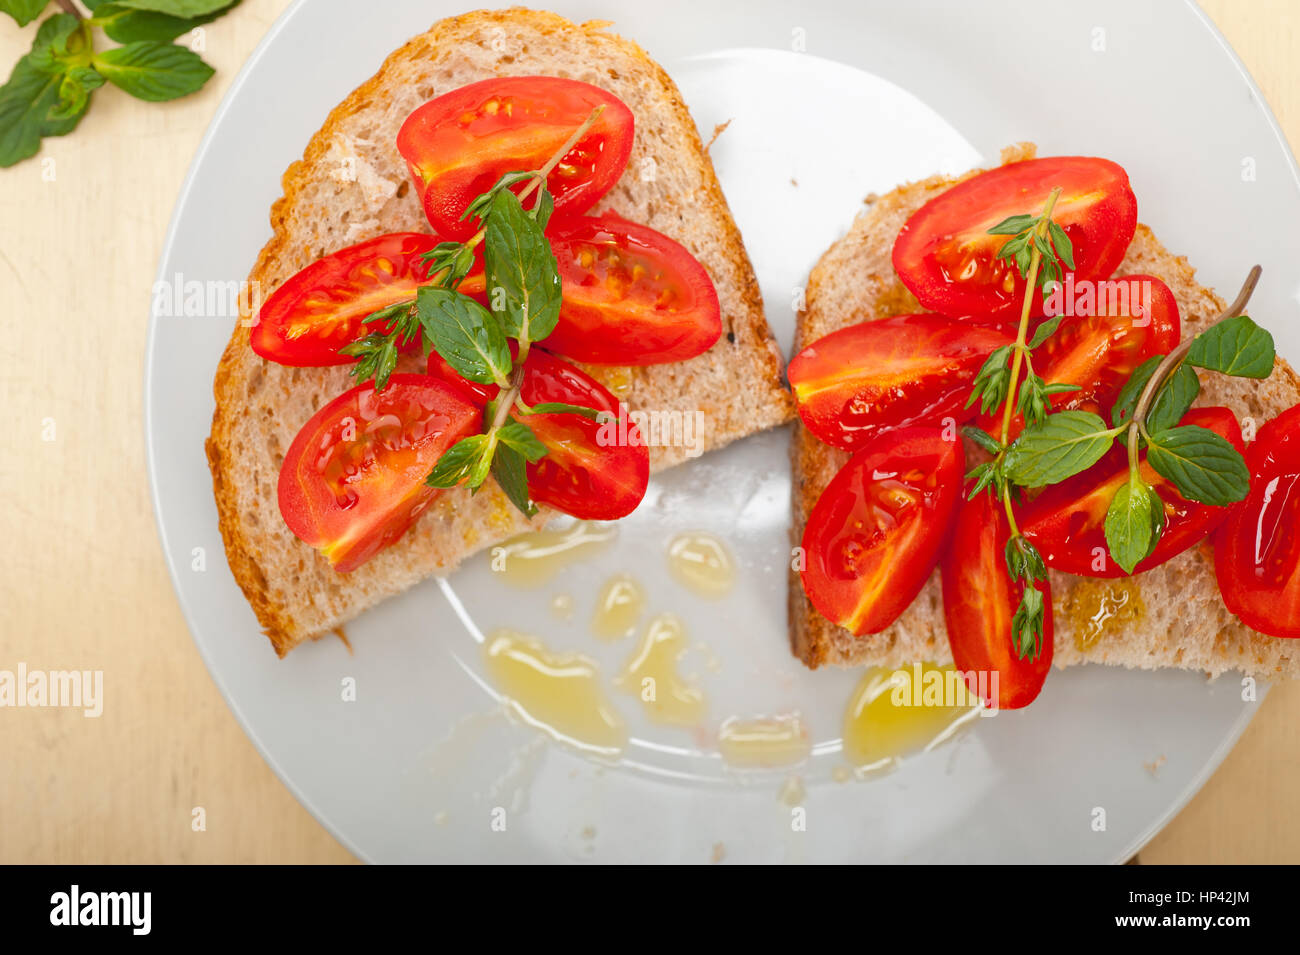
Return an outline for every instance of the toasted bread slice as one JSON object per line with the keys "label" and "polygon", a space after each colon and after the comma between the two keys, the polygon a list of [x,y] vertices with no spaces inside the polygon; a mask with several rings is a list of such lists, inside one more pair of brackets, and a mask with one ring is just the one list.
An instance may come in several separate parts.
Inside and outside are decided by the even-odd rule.
{"label": "toasted bread slice", "polygon": [[[686,363],[640,368],[587,368],[634,409],[703,414],[697,450],[710,450],[790,419],[793,409],[781,383],[782,358],[766,322],[756,278],[697,129],[672,80],[637,45],[606,31],[606,23],[575,24],[553,14],[516,9],[500,12],[478,12],[442,21],[391,55],[379,71],[336,108],[283,178],[284,195],[271,209],[273,232],[249,278],[264,296],[318,257],[374,235],[428,229],[394,140],[405,117],[424,101],[474,81],[502,75],[551,75],[578,79],[605,88],[626,102],[636,117],[636,140],[626,174],[599,206],[663,232],[689,249],[711,274],[722,306],[723,336],[712,350]],[[277,652],[282,655],[305,639],[318,636],[426,577],[451,572],[468,554],[530,528],[494,485],[473,498],[462,489],[443,494],[402,540],[351,574],[337,574],[315,550],[293,537],[279,516],[276,481],[284,454],[302,424],[324,404],[353,385],[347,368],[287,368],[261,359],[249,347],[247,327],[236,327],[214,379],[216,409],[207,451],[229,564]],[[683,461],[688,448],[651,448],[652,470]],[[398,370],[422,370],[422,363],[406,358]]]}
{"label": "toasted bread slice", "polygon": [[[1092,661],[1138,668],[1183,667],[1215,675],[1233,669],[1259,676],[1300,675],[1300,643],[1261,635],[1242,625],[1224,606],[1215,580],[1211,547],[1207,542],[1138,577],[1115,580],[1088,580],[1051,571],[1055,630],[1054,659],[1060,666]],[[848,233],[830,248],[812,271],[796,333],[795,351],[831,332],[860,321],[923,310],[899,280],[890,262],[894,240],[909,215],[960,179],[934,177],[869,199]],[[791,574],[789,597],[790,632],[793,652],[812,669],[824,664],[898,666],[917,661],[951,662],[944,621],[938,570],[909,609],[885,632],[858,637],[824,619],[805,597],[797,572]],[[1198,285],[1188,261],[1167,251],[1147,227],[1141,225],[1117,274],[1150,273],[1166,283],[1177,298],[1185,335],[1197,334],[1226,304],[1212,291]],[[1279,359],[1273,375],[1264,383],[1202,373],[1203,390],[1197,404],[1229,406],[1239,417],[1252,416],[1259,424],[1300,401],[1300,380],[1286,362]],[[824,445],[799,424],[792,444],[794,544],[801,542],[805,522],[819,495],[850,455]],[[1024,144],[1005,151],[1003,163],[1033,157],[1035,148]]]}

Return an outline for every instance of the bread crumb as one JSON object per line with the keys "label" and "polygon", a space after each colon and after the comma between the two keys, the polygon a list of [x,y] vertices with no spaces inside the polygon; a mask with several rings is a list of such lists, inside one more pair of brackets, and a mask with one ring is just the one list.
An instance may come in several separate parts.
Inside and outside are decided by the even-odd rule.
{"label": "bread crumb", "polygon": [[712,137],[704,147],[706,153],[710,152],[711,148],[720,136],[729,126],[732,120],[728,120],[715,126]]}
{"label": "bread crumb", "polygon": [[710,860],[712,864],[719,864],[725,859],[725,845],[721,842],[717,842],[712,847],[711,856]]}
{"label": "bread crumb", "polygon": [[1158,777],[1159,771],[1167,761],[1166,756],[1162,754],[1154,760],[1150,762],[1144,762],[1144,767],[1153,777]]}
{"label": "bread crumb", "polygon": [[343,642],[349,653],[349,655],[353,655],[353,650],[344,628],[340,626],[338,627],[332,628],[332,632]]}

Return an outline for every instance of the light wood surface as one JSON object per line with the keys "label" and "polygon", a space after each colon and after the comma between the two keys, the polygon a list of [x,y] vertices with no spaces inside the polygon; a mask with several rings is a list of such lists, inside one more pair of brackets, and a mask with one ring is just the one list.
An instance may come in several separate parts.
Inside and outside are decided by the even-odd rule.
{"label": "light wood surface", "polygon": [[[246,0],[234,13],[207,27],[205,56],[219,71],[200,94],[168,105],[145,104],[105,88],[74,135],[47,141],[39,158],[0,173],[0,300],[6,313],[3,366],[0,550],[0,668],[103,669],[109,702],[99,720],[56,709],[0,709],[0,862],[349,862],[353,858],[289,795],[236,724],[189,639],[162,560],[145,475],[142,421],[142,369],[150,291],[168,220],[191,157],[230,81],[288,0]],[[1141,852],[1143,862],[1296,862],[1300,854],[1300,683],[1275,687],[1238,746],[1191,804]],[[1300,63],[1292,57],[1300,12],[1298,0],[1210,1],[1203,5],[1250,68],[1293,144],[1300,144]],[[0,22],[0,74],[27,50],[36,25],[20,31],[4,18]],[[206,811],[206,832],[190,828],[195,806]]]}

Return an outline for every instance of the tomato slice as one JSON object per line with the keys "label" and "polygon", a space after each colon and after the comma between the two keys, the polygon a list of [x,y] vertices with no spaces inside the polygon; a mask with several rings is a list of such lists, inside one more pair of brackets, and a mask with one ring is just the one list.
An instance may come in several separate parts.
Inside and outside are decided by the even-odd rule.
{"label": "tomato slice", "polygon": [[[1026,706],[1037,697],[1050,669],[1053,653],[1053,616],[1050,586],[1045,580],[1035,584],[1044,596],[1044,625],[1040,652],[1034,660],[1020,657],[1013,643],[1013,620],[1023,593],[1024,583],[1010,580],[1004,553],[1009,537],[1009,527],[1003,507],[990,493],[982,493],[961,505],[950,544],[942,564],[942,586],[945,621],[955,668],[964,674],[970,691],[982,695],[987,705],[993,706],[992,679],[997,674],[997,708],[1014,709]],[[979,686],[982,674],[985,686]]]}
{"label": "tomato slice", "polygon": [[913,427],[880,433],[858,451],[830,482],[812,510],[802,540],[806,566],[801,572],[803,587],[810,601],[823,616],[859,636],[887,629],[917,596],[937,563],[961,492],[963,461],[962,442],[945,440],[939,428]]}
{"label": "tomato slice", "polygon": [[816,437],[829,445],[855,451],[885,429],[922,424],[939,426],[947,416],[962,422],[974,417],[976,409],[964,408],[975,376],[993,349],[1013,343],[1016,337],[1004,328],[971,324],[929,313],[885,318],[853,325],[829,334],[803,349],[789,364],[788,374],[800,419]]}
{"label": "tomato slice", "polygon": [[[353,363],[356,359],[339,353],[340,348],[379,328],[364,326],[364,319],[373,312],[415,296],[417,287],[427,278],[427,267],[422,257],[442,240],[422,233],[397,233],[380,236],[337,251],[312,263],[277,288],[259,310],[257,322],[250,331],[250,344],[257,355],[287,366],[326,366]],[[476,270],[478,287],[484,285],[481,267]],[[406,344],[411,348],[418,346],[418,338]]]}
{"label": "tomato slice", "polygon": [[439,491],[424,481],[443,452],[481,427],[482,412],[441,381],[426,375],[401,374],[392,376],[386,390],[376,393],[371,383],[351,389],[321,408],[301,429],[286,454],[278,481],[279,506],[286,524],[296,536],[321,552],[339,572],[350,572],[402,537]]}
{"label": "tomato slice", "polygon": [[[1056,332],[1033,353],[1035,372],[1048,382],[1078,385],[1079,390],[1051,396],[1052,411],[1083,409],[1093,411],[1108,421],[1116,397],[1135,369],[1152,357],[1170,353],[1181,338],[1181,323],[1176,299],[1164,282],[1150,275],[1134,275],[1111,280],[1103,280],[1087,285],[1088,303],[1070,294],[1062,298],[1068,307]],[[980,417],[977,424],[996,437],[1000,436],[1001,410]],[[1023,430],[1023,419],[1018,413],[1013,416],[1010,432],[1011,441]],[[1074,314],[1077,305],[1090,314]]]}
{"label": "tomato slice", "polygon": [[1245,500],[1229,506],[1228,513],[1215,538],[1215,565],[1217,578],[1226,607],[1252,629],[1276,637],[1300,638],[1300,404],[1262,426],[1247,453],[1247,464],[1252,476],[1252,489]]}
{"label": "tomato slice", "polygon": [[994,257],[1010,236],[988,234],[988,229],[1014,215],[1040,215],[1053,188],[1063,189],[1052,215],[1072,242],[1076,281],[1107,278],[1119,266],[1136,230],[1137,204],[1124,168],[1108,160],[1088,157],[1054,157],[1011,163],[973,176],[926,203],[905,223],[893,247],[893,265],[901,280],[925,308],[951,316],[986,315],[1002,320],[1018,320],[1026,284],[1012,263]]}
{"label": "tomato slice", "polygon": [[706,352],[721,337],[722,327],[718,297],[707,271],[684,247],[661,233],[613,215],[561,219],[552,224],[550,239],[563,285],[563,301],[559,322],[546,341],[547,348],[578,361],[600,364],[643,365],[682,361]]}
{"label": "tomato slice", "polygon": [[[645,496],[649,475],[649,453],[637,425],[628,419],[617,398],[599,383],[573,365],[534,347],[526,359],[521,396],[527,405],[555,402],[583,405],[607,413],[608,419],[599,422],[575,413],[553,413],[529,415],[521,419],[548,448],[548,455],[527,465],[527,478],[531,499],[581,519],[612,520],[629,515]],[[429,355],[429,373],[455,387],[463,397],[481,407],[496,398],[500,388],[466,381],[435,351]],[[512,340],[512,352],[518,347]]]}
{"label": "tomato slice", "polygon": [[[1110,557],[1104,534],[1105,515],[1117,489],[1129,479],[1127,455],[1118,448],[1087,471],[1046,489],[1018,512],[1017,519],[1023,534],[1038,548],[1048,566],[1079,576],[1113,578],[1127,575]],[[1136,565],[1134,573],[1142,573],[1171,559],[1210,535],[1227,517],[1229,508],[1187,501],[1172,483],[1150,468],[1143,451],[1140,468],[1143,477],[1163,500],[1166,526],[1154,553]],[[1225,407],[1192,408],[1180,423],[1208,428],[1227,440],[1240,451],[1244,450],[1241,429],[1234,414]]]}
{"label": "tomato slice", "polygon": [[600,104],[606,108],[597,121],[548,176],[547,185],[554,197],[556,211],[577,215],[589,209],[619,180],[633,147],[634,115],[619,99],[599,88],[576,80],[537,76],[493,78],[467,85],[423,104],[409,116],[398,133],[397,148],[406,160],[430,224],[437,233],[453,239],[466,239],[478,229],[477,221],[460,219],[470,202],[495,184],[504,173],[540,169]]}

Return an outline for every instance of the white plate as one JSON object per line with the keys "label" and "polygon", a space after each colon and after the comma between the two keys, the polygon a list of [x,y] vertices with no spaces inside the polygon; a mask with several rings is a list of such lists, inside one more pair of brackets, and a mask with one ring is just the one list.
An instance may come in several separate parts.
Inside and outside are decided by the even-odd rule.
{"label": "white plate", "polygon": [[[240,722],[294,794],[345,844],[365,860],[708,860],[719,843],[730,861],[1123,861],[1183,805],[1224,757],[1254,712],[1231,675],[1211,685],[1193,673],[1142,674],[1093,666],[1055,674],[1032,709],[979,722],[974,731],[873,781],[833,782],[842,712],[857,677],[849,672],[807,673],[786,651],[785,578],[788,476],[785,430],[754,438],[664,475],[609,549],[536,592],[508,592],[479,558],[443,586],[431,581],[349,626],[355,657],[331,639],[276,660],[225,565],[202,445],[210,424],[212,371],[231,330],[230,317],[153,318],[147,358],[146,420],[151,474],[163,545],[195,642]],[[732,118],[712,155],[760,277],[772,324],[785,347],[792,337],[792,295],[818,256],[848,225],[862,197],[906,180],[994,159],[1004,144],[1031,138],[1046,152],[1112,156],[1129,169],[1145,223],[1200,267],[1202,281],[1230,293],[1256,260],[1266,269],[1253,311],[1276,333],[1283,354],[1300,355],[1300,307],[1291,266],[1300,259],[1300,201],[1295,164],[1253,82],[1202,13],[1188,3],[999,4],[770,2],[617,4],[587,1],[554,5],[573,19],[605,18],[645,47],[676,79],[702,130]],[[517,627],[598,657],[608,673],[631,649],[600,647],[585,628],[598,582],[623,569],[643,579],[654,610],[673,610],[722,662],[718,672],[701,669],[712,702],[708,720],[800,709],[817,747],[803,767],[807,831],[796,832],[776,792],[787,774],[731,774],[694,734],[644,725],[632,697],[613,694],[635,735],[624,765],[606,768],[504,718],[483,682],[475,628]],[[264,240],[280,177],[331,108],[407,38],[462,7],[423,0],[372,2],[360,18],[349,0],[314,0],[293,5],[250,59],[215,117],[178,202],[158,276],[168,282],[242,280]],[[670,581],[663,552],[671,532],[704,529],[727,538],[743,568],[736,591],[721,603],[695,597]],[[563,624],[546,610],[549,597],[560,590],[578,597],[576,623]],[[355,678],[358,700],[341,702],[342,678]],[[493,807],[506,809],[506,831],[491,829]],[[1106,830],[1092,828],[1096,806],[1106,809]],[[195,548],[205,549],[206,571],[195,571]]]}

